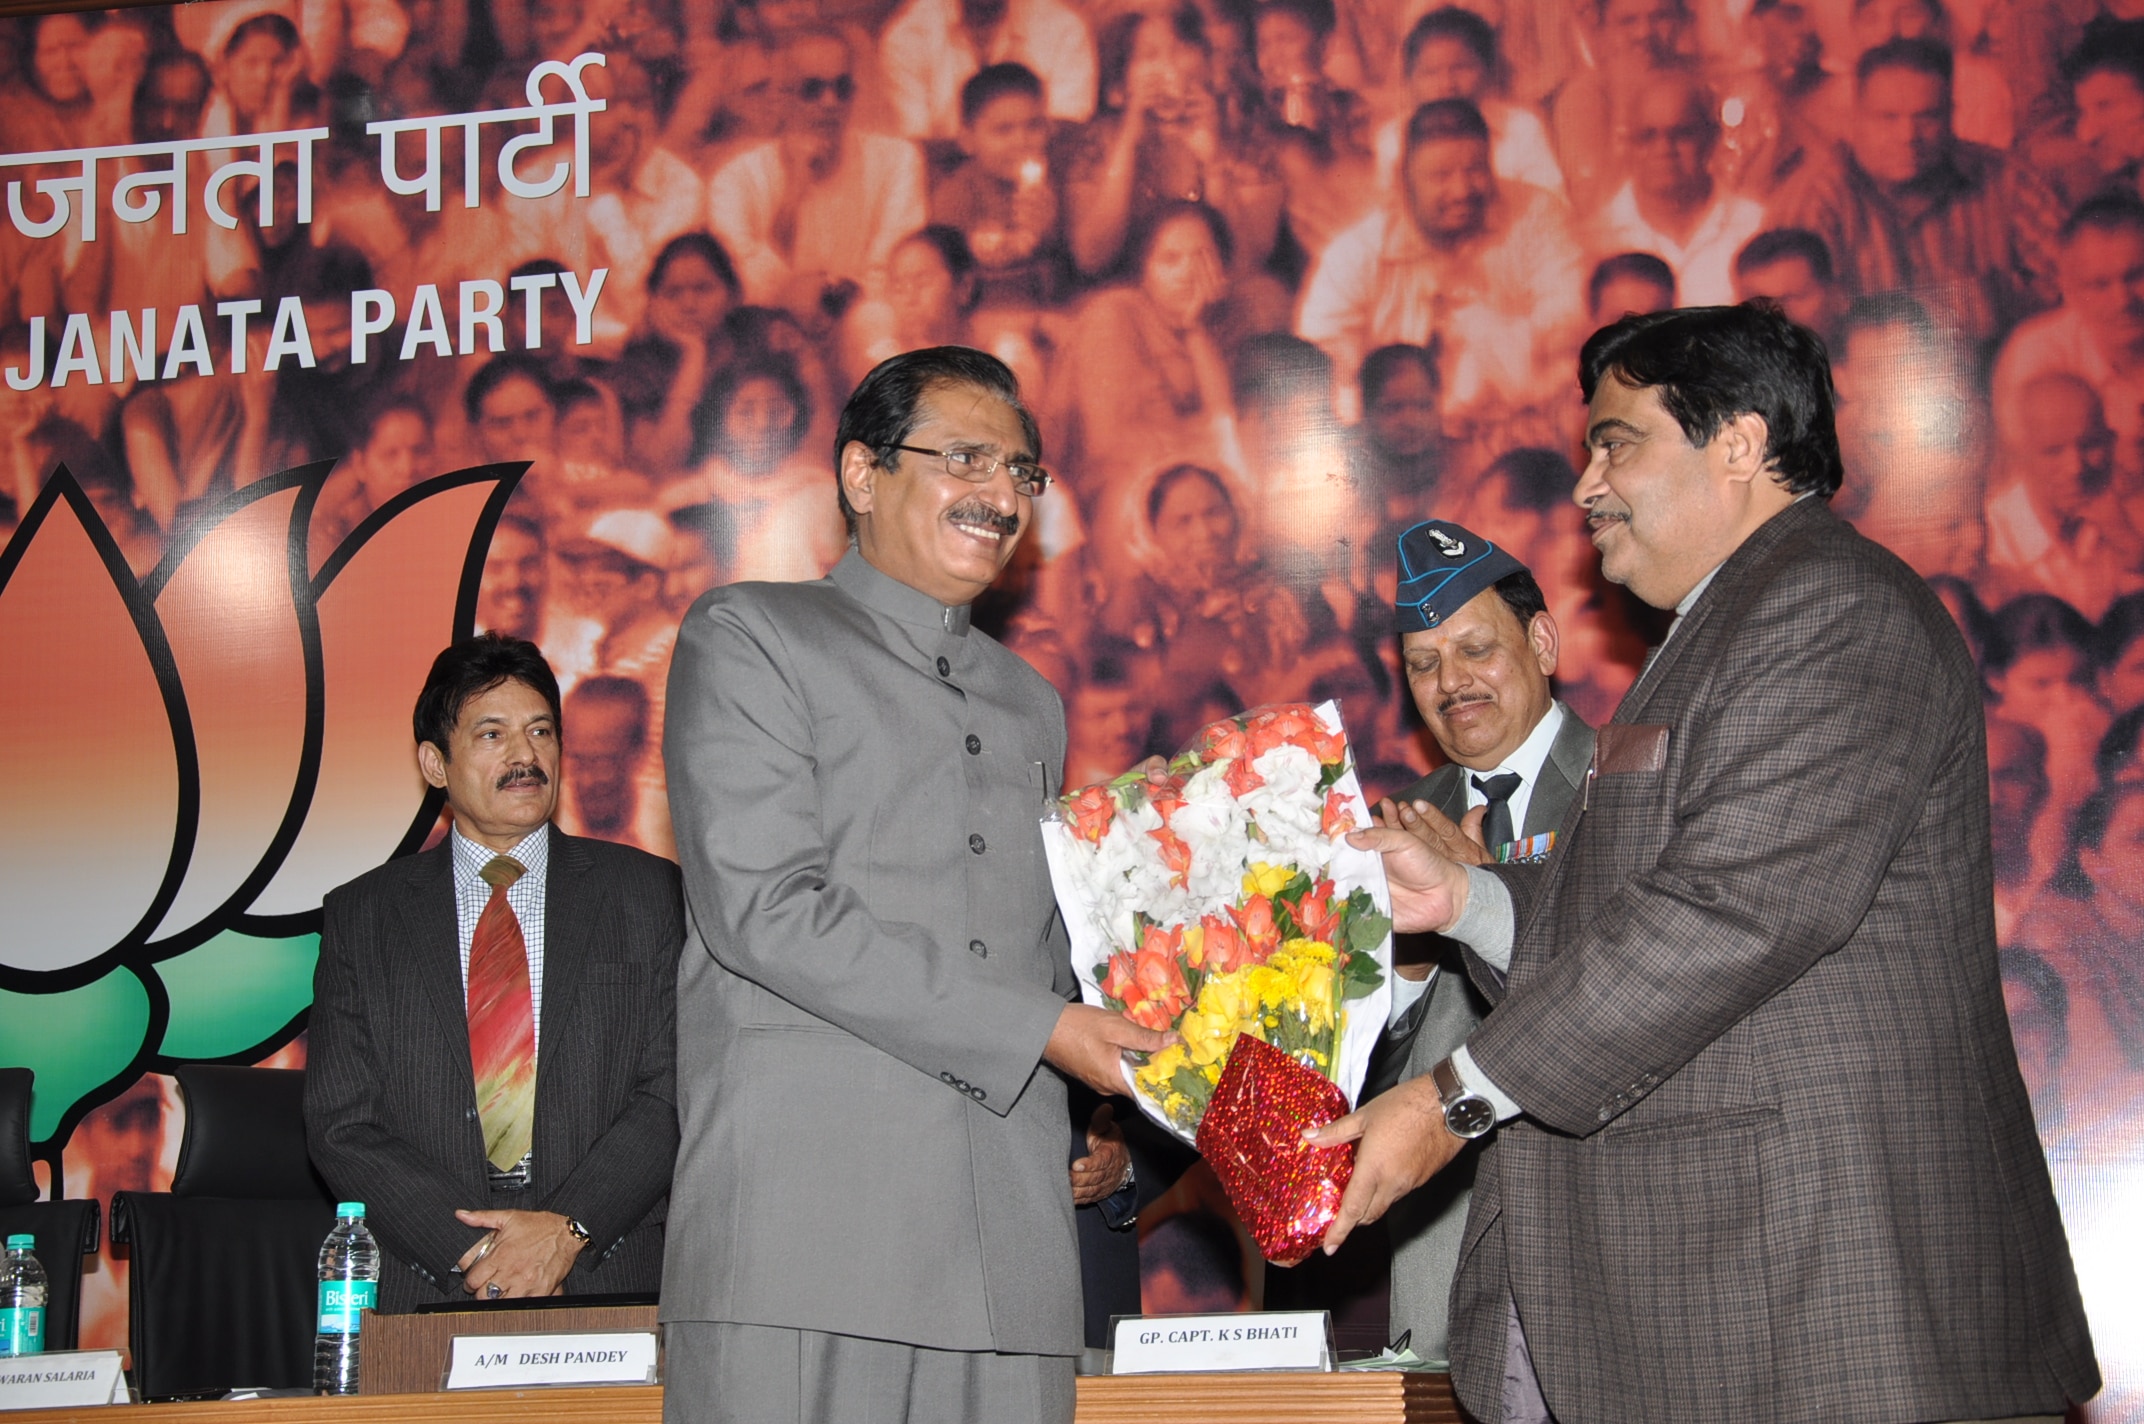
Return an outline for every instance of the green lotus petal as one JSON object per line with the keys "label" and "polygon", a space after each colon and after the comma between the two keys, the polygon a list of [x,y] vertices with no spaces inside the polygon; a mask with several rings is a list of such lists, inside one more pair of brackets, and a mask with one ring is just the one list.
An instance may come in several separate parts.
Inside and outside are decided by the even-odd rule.
{"label": "green lotus petal", "polygon": [[0,1063],[31,1068],[35,1074],[29,1135],[33,1142],[44,1142],[53,1136],[63,1115],[83,1096],[115,1078],[133,1061],[142,1045],[151,1014],[148,991],[132,971],[121,968],[86,986],[54,993],[24,994],[0,990]]}
{"label": "green lotus petal", "polygon": [[319,941],[317,933],[271,940],[227,930],[194,949],[154,966],[169,995],[170,1013],[159,1050],[165,1058],[182,1060],[217,1059],[241,1053],[276,1036],[310,1005]]}

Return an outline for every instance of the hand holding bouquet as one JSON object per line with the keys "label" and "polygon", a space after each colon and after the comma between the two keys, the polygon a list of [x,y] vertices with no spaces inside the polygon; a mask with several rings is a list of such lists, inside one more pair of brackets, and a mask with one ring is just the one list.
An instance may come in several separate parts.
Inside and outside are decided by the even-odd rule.
{"label": "hand holding bouquet", "polygon": [[[1275,1260],[1299,1260],[1316,1238],[1300,1194],[1315,1180],[1314,1194],[1335,1206],[1353,1157],[1345,1148],[1317,1153],[1300,1146],[1300,1129],[1347,1112],[1386,1017],[1391,924],[1381,862],[1346,845],[1344,832],[1369,824],[1335,705],[1265,707],[1208,726],[1157,781],[1137,772],[1068,793],[1045,829],[1045,842],[1084,995],[1149,1028],[1175,1031],[1182,1039],[1128,1072],[1129,1086],[1145,1112],[1209,1156],[1248,1223],[1271,1222],[1260,1243]],[[1246,1036],[1275,1052],[1240,1052]],[[1312,1158],[1325,1164],[1307,1180],[1302,1169]],[[1284,1183],[1291,1200],[1276,1201],[1272,1189]]]}

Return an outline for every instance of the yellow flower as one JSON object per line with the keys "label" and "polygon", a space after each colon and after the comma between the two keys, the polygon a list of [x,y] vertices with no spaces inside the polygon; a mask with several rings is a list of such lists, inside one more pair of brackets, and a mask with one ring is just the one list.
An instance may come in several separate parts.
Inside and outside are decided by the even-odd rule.
{"label": "yellow flower", "polygon": [[1314,1028],[1323,1029],[1332,1026],[1335,1011],[1334,974],[1330,965],[1313,962],[1298,963],[1293,977],[1296,997],[1306,1018]]}
{"label": "yellow flower", "polygon": [[1202,968],[1204,963],[1203,943],[1205,932],[1203,925],[1193,924],[1185,927],[1181,943],[1184,962],[1192,968]]}
{"label": "yellow flower", "polygon": [[1244,895],[1246,899],[1256,895],[1275,896],[1293,878],[1294,872],[1284,867],[1277,867],[1265,862],[1256,862],[1250,865],[1243,881]]}
{"label": "yellow flower", "polygon": [[1223,1070],[1221,1063],[1216,1062],[1205,1065],[1203,1072],[1209,1084],[1217,1085]]}
{"label": "yellow flower", "polygon": [[1323,964],[1331,964],[1336,957],[1333,946],[1326,942],[1306,939],[1291,939],[1283,945],[1281,953],[1296,961],[1310,961]]}
{"label": "yellow flower", "polygon": [[1211,978],[1202,986],[1197,1007],[1202,1012],[1236,1022],[1255,1016],[1256,997],[1247,990],[1247,970]]}
{"label": "yellow flower", "polygon": [[1226,1055],[1238,1032],[1238,1024],[1236,1018],[1194,1010],[1182,1015],[1179,1026],[1191,1062],[1200,1066],[1213,1065]]}
{"label": "yellow flower", "polygon": [[1295,990],[1292,978],[1283,966],[1277,960],[1247,971],[1246,989],[1255,993],[1258,1005],[1266,1011],[1273,1011],[1287,1008]]}
{"label": "yellow flower", "polygon": [[1184,1046],[1176,1043],[1156,1054],[1134,1073],[1135,1083],[1151,1097],[1156,1096],[1165,1089],[1178,1069],[1187,1065],[1188,1060]]}

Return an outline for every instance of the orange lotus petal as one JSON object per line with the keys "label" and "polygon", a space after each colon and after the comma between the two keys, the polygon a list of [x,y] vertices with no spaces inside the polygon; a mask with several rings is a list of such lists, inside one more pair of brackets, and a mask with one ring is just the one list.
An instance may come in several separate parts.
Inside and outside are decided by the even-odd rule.
{"label": "orange lotus petal", "polygon": [[0,964],[36,972],[84,964],[143,930],[177,871],[183,778],[190,769],[190,749],[177,742],[172,722],[179,700],[177,681],[160,679],[150,645],[162,653],[163,634],[153,609],[73,478],[62,471],[54,476],[0,557],[0,782],[9,806],[0,833]]}
{"label": "orange lotus petal", "polygon": [[259,867],[294,801],[305,746],[306,667],[292,567],[291,524],[304,480],[324,476],[324,467],[249,486],[240,503],[182,553],[175,569],[158,568],[154,597],[186,695],[202,778],[197,837],[180,893],[155,933],[159,937],[181,933],[227,902]]}
{"label": "orange lotus petal", "polygon": [[417,770],[408,718],[431,663],[456,635],[468,631],[474,609],[457,617],[461,588],[481,571],[485,542],[474,536],[488,508],[502,504],[517,467],[494,465],[440,477],[398,495],[367,521],[328,561],[314,584],[323,659],[323,711],[318,778],[305,824],[283,865],[251,907],[257,915],[286,915],[314,910],[327,890],[382,862],[413,837],[425,789]]}

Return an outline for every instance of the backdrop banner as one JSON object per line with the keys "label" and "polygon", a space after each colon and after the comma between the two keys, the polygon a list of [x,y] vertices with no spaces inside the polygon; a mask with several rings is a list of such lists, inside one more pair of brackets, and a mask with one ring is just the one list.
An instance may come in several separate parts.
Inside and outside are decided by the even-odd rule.
{"label": "backdrop banner", "polygon": [[[1588,332],[1626,312],[1770,297],[1824,338],[1835,360],[1848,478],[1835,507],[1931,580],[1967,637],[1986,680],[2002,964],[2015,1034],[2110,1384],[2090,1420],[2144,1418],[2144,626],[2144,27],[2075,0],[818,0],[205,0],[7,20],[0,98],[0,1061],[36,1070],[32,1141],[50,1192],[94,1196],[166,1185],[182,1127],[168,1070],[192,1060],[300,1065],[323,892],[443,833],[409,743],[413,698],[440,647],[478,628],[534,638],[565,689],[564,829],[673,854],[659,749],[676,620],[711,585],[820,577],[846,547],[831,469],[834,417],[858,377],[893,352],[952,342],[994,351],[1020,374],[1058,481],[979,622],[1045,673],[1067,701],[1070,786],[1100,780],[1245,706],[1339,700],[1367,795],[1411,784],[1437,757],[1407,694],[1391,612],[1396,531],[1432,515],[1484,532],[1531,564],[1562,634],[1558,692],[1589,721],[1606,720],[1663,624],[1601,577],[1571,494],[1582,425],[1574,358]],[[1263,1268],[1198,1172],[1143,1216],[1149,1308],[1229,1309],[1262,1299]],[[1383,1338],[1376,1263],[1324,1283],[1346,1344]],[[88,1280],[84,1344],[123,1344],[125,1261],[105,1255]]]}

